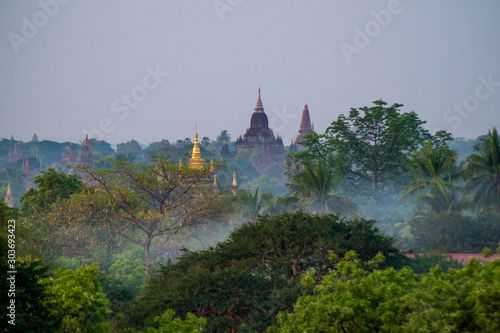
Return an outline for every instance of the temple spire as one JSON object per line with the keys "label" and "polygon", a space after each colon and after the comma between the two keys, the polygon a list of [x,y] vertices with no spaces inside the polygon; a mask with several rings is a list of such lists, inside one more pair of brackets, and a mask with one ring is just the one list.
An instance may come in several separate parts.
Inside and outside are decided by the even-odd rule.
{"label": "temple spire", "polygon": [[7,192],[5,198],[5,202],[8,207],[12,208],[14,204],[14,200],[11,189],[10,183],[9,181]]}
{"label": "temple spire", "polygon": [[237,187],[238,186],[237,184],[236,173],[234,170],[233,174],[233,178],[232,185],[233,187]]}
{"label": "temple spire", "polygon": [[297,144],[297,148],[298,150],[302,150],[305,148],[301,144],[304,138],[304,136],[313,130],[313,127],[310,119],[310,115],[308,107],[308,104],[306,103],[303,110],[301,120],[299,131],[298,130],[299,133],[295,141]]}
{"label": "temple spire", "polygon": [[307,133],[311,131],[312,130],[310,116],[308,108],[308,104],[306,103],[303,110],[302,115],[299,132],[300,133],[302,134],[303,132]]}
{"label": "temple spire", "polygon": [[261,99],[260,86],[259,84],[258,93],[258,98],[255,106],[254,109],[257,112],[263,112],[264,110],[262,101]]}
{"label": "temple spire", "polygon": [[215,173],[215,169],[213,159],[212,157],[210,164],[210,173],[214,174]]}
{"label": "temple spire", "polygon": [[195,139],[193,147],[192,154],[191,158],[188,163],[189,167],[193,168],[194,169],[203,169],[204,165],[204,161],[201,157],[200,147],[199,146],[197,130],[197,126],[195,126]]}
{"label": "temple spire", "polygon": [[31,170],[28,159],[26,159],[26,162],[23,168],[24,173],[28,175],[31,175]]}
{"label": "temple spire", "polygon": [[82,149],[81,153],[80,151],[79,162],[81,164],[85,164],[92,165],[93,161],[92,160],[92,152],[90,146],[89,140],[88,138],[88,134],[86,134],[86,136]]}

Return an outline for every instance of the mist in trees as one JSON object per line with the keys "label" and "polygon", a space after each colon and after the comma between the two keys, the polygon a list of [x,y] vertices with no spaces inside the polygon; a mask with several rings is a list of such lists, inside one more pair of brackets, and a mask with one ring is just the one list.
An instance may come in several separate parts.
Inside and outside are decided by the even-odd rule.
{"label": "mist in trees", "polygon": [[[288,151],[280,163],[261,168],[254,163],[265,153],[241,148],[233,157],[222,159],[220,153],[223,144],[234,145],[227,130],[222,130],[215,140],[203,137],[200,148],[206,166],[198,171],[187,166],[193,143],[189,137],[171,144],[167,139],[144,146],[133,140],[118,145],[116,153],[105,142],[91,141],[96,149],[94,164],[34,169],[34,175],[26,176],[14,162],[1,164],[0,176],[12,177],[11,188],[19,193],[29,184],[33,187],[17,197],[14,209],[1,204],[2,224],[10,217],[19,221],[17,250],[24,261],[19,261],[19,271],[25,272],[26,291],[18,297],[37,308],[31,317],[20,307],[20,316],[26,316],[26,329],[39,325],[49,330],[122,331],[129,329],[156,331],[181,329],[217,331],[292,330],[312,323],[300,317],[302,311],[322,312],[323,297],[331,298],[333,285],[348,309],[358,309],[364,298],[349,298],[348,278],[358,281],[376,298],[370,300],[371,314],[342,317],[349,329],[386,325],[376,314],[386,308],[403,311],[392,303],[390,294],[376,294],[396,284],[401,286],[401,294],[413,299],[418,296],[415,284],[426,290],[433,283],[441,283],[445,289],[454,284],[454,277],[473,279],[467,290],[475,290],[485,282],[472,273],[427,272],[433,266],[456,269],[459,265],[442,259],[440,255],[405,257],[401,252],[479,253],[486,247],[495,249],[500,239],[500,146],[497,129],[493,128],[477,140],[457,140],[444,131],[429,134],[415,112],[404,112],[404,105],[377,100],[369,107],[354,108],[334,121],[323,134],[312,132],[305,136],[302,152]],[[70,144],[41,143],[23,147],[51,147],[65,151]],[[417,306],[408,315],[427,324],[431,319],[419,317]],[[427,299],[421,303],[437,309],[443,304]],[[496,265],[490,265],[484,272],[496,277]],[[0,150],[14,146],[8,139],[0,143]],[[385,262],[376,264],[378,251],[384,254]],[[46,164],[50,153],[36,158]],[[474,327],[491,327],[484,323],[473,322]],[[231,186],[235,173],[239,189]],[[5,194],[7,184],[3,178],[0,184]],[[473,263],[466,270],[481,271]],[[402,269],[404,265],[412,267],[415,273]],[[441,324],[451,327],[455,324],[445,320]],[[369,289],[378,283],[381,289]]]}

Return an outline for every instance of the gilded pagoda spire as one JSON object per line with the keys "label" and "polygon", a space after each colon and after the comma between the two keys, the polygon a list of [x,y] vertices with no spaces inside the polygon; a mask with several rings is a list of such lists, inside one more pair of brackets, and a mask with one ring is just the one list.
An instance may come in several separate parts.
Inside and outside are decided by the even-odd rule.
{"label": "gilded pagoda spire", "polygon": [[233,177],[232,186],[237,188],[238,185],[237,184],[236,172],[234,170],[233,175]]}
{"label": "gilded pagoda spire", "polygon": [[255,106],[254,109],[257,112],[263,112],[264,110],[263,104],[261,98],[260,86],[259,84],[258,93],[258,98]]}
{"label": "gilded pagoda spire", "polygon": [[198,139],[197,129],[195,126],[195,139],[193,147],[192,154],[191,158],[188,163],[189,167],[193,168],[194,169],[203,169],[204,165],[204,162],[202,158],[201,159],[201,154]]}
{"label": "gilded pagoda spire", "polygon": [[236,173],[234,170],[233,175],[233,179],[232,184],[230,188],[232,193],[234,194],[232,195],[235,195],[237,191],[238,186],[237,184]]}
{"label": "gilded pagoda spire", "polygon": [[12,208],[14,204],[14,200],[11,189],[10,183],[9,181],[7,192],[5,198],[5,203],[8,207]]}
{"label": "gilded pagoda spire", "polygon": [[213,174],[215,173],[215,169],[213,159],[212,157],[210,164],[210,173]]}

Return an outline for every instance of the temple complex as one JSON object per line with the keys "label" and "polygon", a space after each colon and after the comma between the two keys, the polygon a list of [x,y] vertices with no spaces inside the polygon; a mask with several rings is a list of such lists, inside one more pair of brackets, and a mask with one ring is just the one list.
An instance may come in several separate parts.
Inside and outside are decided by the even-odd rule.
{"label": "temple complex", "polygon": [[264,152],[264,154],[259,160],[255,161],[256,166],[263,168],[271,164],[280,162],[284,153],[284,147],[282,139],[280,136],[275,136],[272,129],[268,126],[268,118],[265,112],[261,98],[260,87],[258,88],[258,96],[251,119],[250,129],[248,128],[243,136],[239,136],[236,141],[235,150],[232,155],[235,156],[239,148],[250,149],[258,149]]}
{"label": "temple complex", "polygon": [[23,153],[22,151],[20,142],[17,142],[15,146],[14,152],[9,153],[8,160],[10,162],[16,162],[20,159],[22,159],[26,157]]}
{"label": "temple complex", "polygon": [[77,162],[77,156],[72,144],[71,142],[70,145],[66,154],[63,154],[62,159],[58,162],[63,165],[68,164],[72,164]]}
{"label": "temple complex", "polygon": [[297,144],[297,148],[298,150],[302,150],[306,149],[299,143],[304,139],[302,138],[308,133],[314,130],[314,127],[311,122],[308,107],[307,103],[306,105],[305,103],[304,108],[302,114],[300,126],[299,131],[299,133],[296,138],[295,143]]}
{"label": "temple complex", "polygon": [[11,189],[10,183],[9,181],[7,192],[5,198],[5,203],[8,207],[12,208],[14,205],[14,200]]}
{"label": "temple complex", "polygon": [[80,153],[79,160],[78,162],[81,164],[85,164],[92,165],[93,161],[92,160],[92,152],[90,148],[90,144],[88,138],[88,134],[87,134],[83,145],[82,150]]}

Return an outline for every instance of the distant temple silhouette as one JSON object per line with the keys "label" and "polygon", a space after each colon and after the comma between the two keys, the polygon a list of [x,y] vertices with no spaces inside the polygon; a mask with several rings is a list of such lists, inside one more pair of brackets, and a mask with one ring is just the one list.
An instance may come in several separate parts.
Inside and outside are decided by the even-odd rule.
{"label": "distant temple silhouette", "polygon": [[88,135],[87,133],[82,149],[81,153],[80,151],[79,162],[81,164],[86,164],[91,165],[93,164],[92,153],[90,146],[90,144],[88,139]]}
{"label": "distant temple silhouette", "polygon": [[265,112],[261,98],[260,86],[258,92],[258,96],[251,119],[250,128],[247,128],[245,134],[237,138],[234,152],[228,154],[227,142],[224,143],[221,152],[221,157],[226,158],[230,156],[235,156],[239,149],[258,149],[264,152],[262,157],[255,161],[255,165],[261,168],[264,168],[271,164],[281,162],[284,152],[284,148],[283,141],[281,136],[275,136],[272,129],[268,126],[268,118]]}
{"label": "distant temple silhouette", "polygon": [[303,140],[305,135],[314,130],[314,126],[311,122],[310,117],[308,106],[308,104],[306,103],[303,110],[299,129],[299,133],[293,142],[293,140],[292,139],[291,149],[294,150],[304,150],[305,148],[304,146],[299,143]]}
{"label": "distant temple silhouette", "polygon": [[77,156],[72,143],[70,143],[70,145],[66,154],[63,154],[63,158],[58,162],[63,165],[77,163]]}
{"label": "distant temple silhouette", "polygon": [[16,162],[21,159],[26,158],[26,156],[24,155],[22,150],[20,141],[18,141],[15,146],[14,151],[14,152],[9,153],[8,160],[10,162]]}

